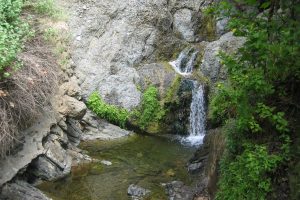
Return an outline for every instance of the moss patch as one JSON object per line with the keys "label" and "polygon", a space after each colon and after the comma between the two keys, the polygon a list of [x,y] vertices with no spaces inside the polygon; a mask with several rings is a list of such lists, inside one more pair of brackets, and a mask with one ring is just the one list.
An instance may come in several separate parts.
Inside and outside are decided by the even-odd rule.
{"label": "moss patch", "polygon": [[164,99],[163,100],[164,103],[167,103],[179,101],[178,100],[177,92],[180,86],[180,85],[182,78],[180,75],[176,75],[176,76],[171,86],[168,90]]}
{"label": "moss patch", "polygon": [[202,38],[203,36],[203,40],[209,41],[213,41],[216,40],[217,37],[216,32],[216,21],[214,16],[210,15],[204,15],[202,20],[202,24],[199,28],[197,32]]}

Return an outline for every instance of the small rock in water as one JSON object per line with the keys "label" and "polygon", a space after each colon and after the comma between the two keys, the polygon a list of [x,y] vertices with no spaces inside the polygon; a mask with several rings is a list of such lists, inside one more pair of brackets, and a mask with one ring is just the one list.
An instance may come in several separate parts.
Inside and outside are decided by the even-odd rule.
{"label": "small rock in water", "polygon": [[193,198],[193,193],[194,195],[192,188],[188,187],[189,186],[184,185],[184,183],[180,181],[172,181],[172,182],[165,184],[166,193],[168,194],[169,198],[169,199],[178,200],[192,200]]}
{"label": "small rock in water", "polygon": [[193,163],[188,166],[188,172],[193,173],[195,173],[199,171],[203,166],[202,162],[197,162],[199,163]]}
{"label": "small rock in water", "polygon": [[106,160],[102,160],[100,163],[108,166],[112,165],[112,162]]}
{"label": "small rock in water", "polygon": [[143,197],[150,193],[152,191],[143,188],[139,186],[132,184],[128,187],[127,194],[133,198],[131,199],[141,199],[141,197]]}

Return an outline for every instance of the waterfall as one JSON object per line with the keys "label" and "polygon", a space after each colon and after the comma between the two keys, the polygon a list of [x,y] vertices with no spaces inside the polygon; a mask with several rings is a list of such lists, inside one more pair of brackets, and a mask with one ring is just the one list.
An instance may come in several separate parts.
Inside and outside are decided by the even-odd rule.
{"label": "waterfall", "polygon": [[190,133],[188,137],[182,139],[183,143],[188,143],[192,145],[197,145],[202,144],[204,136],[205,136],[205,122],[206,118],[205,105],[204,90],[204,86],[200,84],[196,81],[193,81],[194,89],[193,87],[192,96],[192,102],[190,108],[191,109],[189,121],[190,121],[190,129],[189,131]]}
{"label": "waterfall", "polygon": [[[181,139],[182,143],[192,145],[199,145],[203,143],[203,139],[205,135],[205,122],[206,118],[205,105],[204,90],[204,86],[198,83],[197,81],[193,80],[192,101],[190,108],[191,109],[189,120],[190,124],[189,129],[189,136],[185,137]],[[198,51],[196,51],[192,48],[186,48],[181,52],[176,60],[168,63],[174,68],[174,70],[178,73],[188,78],[192,74],[196,59],[198,55]]]}
{"label": "waterfall", "polygon": [[169,64],[173,67],[176,72],[184,76],[191,75],[196,59],[197,59],[198,51],[195,51],[191,48],[186,48],[180,53],[178,57],[175,61],[169,62]]}

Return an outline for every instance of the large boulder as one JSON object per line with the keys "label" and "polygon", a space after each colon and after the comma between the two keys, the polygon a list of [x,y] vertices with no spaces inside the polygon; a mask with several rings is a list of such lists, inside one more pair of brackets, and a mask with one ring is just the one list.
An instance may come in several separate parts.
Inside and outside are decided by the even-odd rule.
{"label": "large boulder", "polygon": [[205,51],[204,55],[203,56],[202,63],[200,67],[200,71],[213,82],[215,82],[219,80],[225,80],[227,77],[227,73],[226,69],[222,66],[221,61],[218,55],[220,51],[222,51],[228,54],[233,54],[245,43],[246,39],[243,37],[238,37],[234,36],[232,32],[229,32],[221,36],[219,40],[208,43],[204,51]]}
{"label": "large boulder", "polygon": [[82,123],[84,127],[81,137],[81,139],[85,141],[94,140],[110,140],[117,139],[123,137],[129,136],[130,132],[112,124],[111,124],[104,120],[101,120],[90,111],[89,110],[82,120]]}
{"label": "large boulder", "polygon": [[28,183],[23,181],[16,181],[18,182],[9,183],[5,185],[2,189],[0,196],[0,199],[5,200],[52,200],[49,198],[39,190]]}
{"label": "large boulder", "polygon": [[61,144],[57,135],[50,134],[47,138],[43,139],[45,140],[44,144],[45,152],[44,154],[40,156],[31,163],[27,170],[30,174],[34,175],[35,177],[50,181],[53,180],[63,177],[70,173],[71,169],[72,161],[72,157],[69,155],[67,150],[63,148]]}
{"label": "large boulder", "polygon": [[[65,170],[61,168],[55,163],[51,161],[48,157],[44,156],[40,156],[31,163],[29,173],[34,176],[32,177],[38,178],[44,180],[50,181],[58,179],[63,177],[70,173],[70,170],[69,170],[71,166]],[[71,163],[69,159],[67,161]]]}
{"label": "large boulder", "polygon": [[85,104],[75,98],[65,95],[59,98],[58,108],[57,109],[59,113],[65,116],[71,117],[73,118],[80,119],[85,115],[87,108]]}

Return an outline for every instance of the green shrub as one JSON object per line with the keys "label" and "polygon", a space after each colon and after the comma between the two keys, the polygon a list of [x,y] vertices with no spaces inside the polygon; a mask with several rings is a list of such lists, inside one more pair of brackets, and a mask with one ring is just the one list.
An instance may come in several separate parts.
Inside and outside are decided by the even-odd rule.
{"label": "green shrub", "polygon": [[158,89],[153,86],[151,86],[144,92],[140,109],[134,113],[135,117],[137,118],[138,124],[142,129],[146,129],[148,125],[153,122],[157,122],[162,119],[165,113],[158,99]]}
{"label": "green shrub", "polygon": [[262,200],[266,199],[266,195],[271,191],[271,178],[266,175],[276,169],[276,168],[282,159],[280,156],[269,154],[267,150],[266,146],[248,144],[250,145],[246,145],[245,149],[242,154],[237,156],[234,160],[227,159],[223,159],[221,163],[221,178],[219,182],[219,191],[216,198],[218,200]]}
{"label": "green shrub", "polygon": [[30,7],[32,7],[36,13],[37,12],[39,14],[43,14],[51,17],[55,19],[59,19],[63,18],[64,14],[62,12],[58,7],[56,4],[55,0],[25,0],[25,6]]}
{"label": "green shrub", "polygon": [[0,0],[0,80],[4,78],[8,77],[21,65],[16,62],[17,54],[20,52],[27,37],[33,33],[29,31],[29,25],[23,22],[20,18],[21,8],[22,10],[23,0]]}
{"label": "green shrub", "polygon": [[91,94],[87,102],[87,105],[89,109],[90,109],[101,118],[103,118],[107,120],[112,123],[113,123],[122,127],[125,127],[125,124],[129,116],[128,110],[120,108],[114,105],[110,105],[104,102],[104,101],[101,97],[97,92],[95,92]]}
{"label": "green shrub", "polygon": [[[274,192],[271,185],[277,180],[268,173],[278,170],[290,157],[290,147],[291,129],[287,115],[291,115],[289,111],[298,113],[299,101],[297,96],[298,90],[294,89],[299,84],[300,76],[300,65],[299,61],[300,53],[299,39],[300,35],[299,22],[294,14],[300,9],[300,5],[292,1],[286,1],[276,4],[280,1],[264,1],[264,2],[249,0],[242,0],[240,5],[247,6],[247,12],[228,1],[222,1],[217,7],[207,10],[230,18],[228,28],[233,31],[235,36],[242,36],[246,38],[246,42],[236,55],[228,55],[221,51],[219,55],[223,65],[228,69],[228,78],[227,83],[218,85],[216,93],[211,100],[210,113],[212,120],[220,124],[225,124],[226,144],[227,153],[222,162],[219,184],[218,199],[265,199],[269,192]],[[271,13],[265,10],[270,7]],[[264,11],[259,14],[258,10]],[[276,12],[280,8],[281,12]]]}

